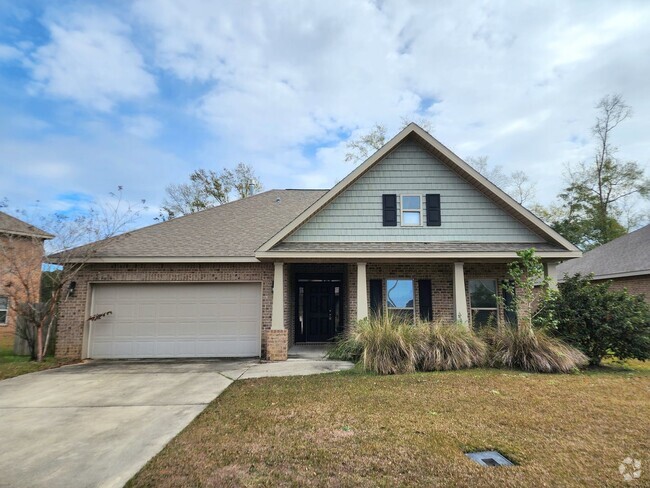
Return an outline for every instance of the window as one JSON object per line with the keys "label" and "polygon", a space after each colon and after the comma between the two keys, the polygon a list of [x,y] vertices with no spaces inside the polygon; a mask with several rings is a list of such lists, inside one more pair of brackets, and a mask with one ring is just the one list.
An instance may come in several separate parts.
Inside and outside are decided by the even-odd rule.
{"label": "window", "polygon": [[7,323],[8,307],[8,297],[0,296],[0,325],[6,325]]}
{"label": "window", "polygon": [[401,226],[421,226],[422,220],[421,195],[401,195]]}
{"label": "window", "polygon": [[397,314],[404,317],[405,319],[414,320],[414,294],[413,281],[404,279],[395,279],[391,280],[386,280],[387,294],[387,305],[389,313]]}
{"label": "window", "polygon": [[479,328],[488,325],[496,323],[497,319],[497,297],[496,299],[497,284],[496,280],[484,279],[478,280],[469,280],[470,299],[472,322],[473,326]]}

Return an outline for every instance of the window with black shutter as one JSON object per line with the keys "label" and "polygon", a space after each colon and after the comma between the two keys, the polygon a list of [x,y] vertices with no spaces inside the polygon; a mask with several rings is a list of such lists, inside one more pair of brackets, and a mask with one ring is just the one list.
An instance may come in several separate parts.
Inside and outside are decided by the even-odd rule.
{"label": "window with black shutter", "polygon": [[440,194],[426,194],[426,216],[427,226],[441,226],[441,211]]}
{"label": "window with black shutter", "polygon": [[382,196],[383,212],[383,226],[397,226],[397,199],[395,194],[385,194]]}
{"label": "window with black shutter", "polygon": [[370,311],[372,316],[378,316],[382,315],[383,309],[383,301],[382,280],[378,279],[370,279],[369,282],[370,304]]}
{"label": "window with black shutter", "polygon": [[419,307],[420,319],[427,322],[432,320],[432,289],[431,280],[418,280],[419,302]]}

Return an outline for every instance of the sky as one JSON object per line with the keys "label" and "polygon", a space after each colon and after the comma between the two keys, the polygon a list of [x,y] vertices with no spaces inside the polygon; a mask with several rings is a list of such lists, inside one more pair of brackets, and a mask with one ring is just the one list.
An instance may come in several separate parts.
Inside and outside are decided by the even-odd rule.
{"label": "sky", "polygon": [[219,1],[207,0],[65,1],[49,2],[0,0],[0,199],[7,198],[10,212],[20,208],[28,213],[73,212],[104,199],[120,185],[128,201],[146,200],[148,206],[139,223],[153,223],[168,184],[183,182],[197,167],[218,170],[244,162],[254,167],[265,188],[329,188],[354,168],[345,158],[347,140],[366,132],[377,122],[385,125],[393,136],[404,120],[429,120],[433,135],[461,157],[487,156],[507,172],[523,169],[537,185],[537,201],[548,205],[562,187],[565,163],[588,160],[595,152],[591,133],[597,101],[606,94],[620,93],[635,113],[617,129],[614,137],[621,159],[638,161],[647,171],[650,166],[650,2],[644,1],[351,1]]}

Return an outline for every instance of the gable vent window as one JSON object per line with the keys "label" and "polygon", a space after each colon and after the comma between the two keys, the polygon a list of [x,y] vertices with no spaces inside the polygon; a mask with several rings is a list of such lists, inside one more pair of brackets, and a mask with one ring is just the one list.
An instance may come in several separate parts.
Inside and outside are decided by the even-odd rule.
{"label": "gable vent window", "polygon": [[401,226],[422,226],[422,199],[420,195],[402,195],[401,200]]}

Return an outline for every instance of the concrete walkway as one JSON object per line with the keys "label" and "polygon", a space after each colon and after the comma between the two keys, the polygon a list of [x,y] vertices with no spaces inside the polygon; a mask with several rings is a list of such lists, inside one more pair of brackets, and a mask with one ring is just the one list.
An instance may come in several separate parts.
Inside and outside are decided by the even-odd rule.
{"label": "concrete walkway", "polygon": [[150,459],[154,456],[213,400],[235,380],[271,376],[305,375],[349,369],[352,363],[298,358],[279,363],[261,363],[255,360],[163,361],[96,361],[21,376],[0,382],[0,437],[3,447],[0,463],[0,487],[121,487]]}

